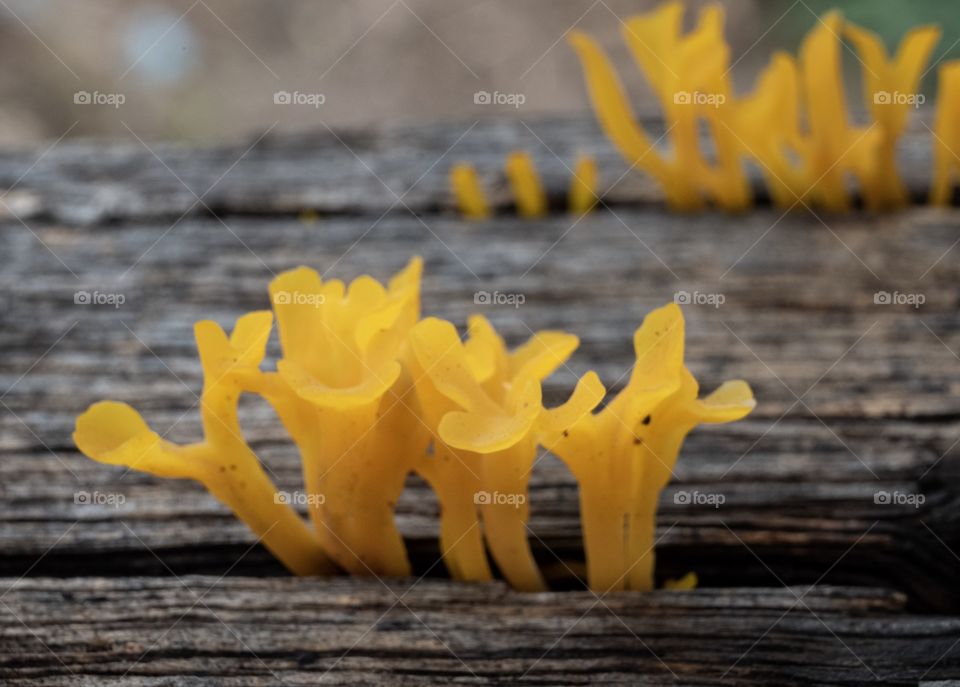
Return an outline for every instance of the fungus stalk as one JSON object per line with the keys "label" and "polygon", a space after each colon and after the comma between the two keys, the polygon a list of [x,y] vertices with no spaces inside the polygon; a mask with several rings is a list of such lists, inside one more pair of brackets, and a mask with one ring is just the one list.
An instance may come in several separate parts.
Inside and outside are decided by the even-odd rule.
{"label": "fungus stalk", "polygon": [[230,340],[216,323],[207,320],[196,324],[195,333],[204,373],[204,387],[201,398],[201,415],[205,438],[203,442],[182,446],[166,441],[150,429],[139,414],[127,404],[108,401],[94,404],[78,420],[73,438],[80,450],[92,459],[109,464],[122,465],[158,476],[194,479],[203,484],[211,494],[234,512],[287,568],[299,575],[331,574],[336,569],[322,549],[318,538],[292,508],[276,499],[276,489],[242,435],[237,412],[243,377],[255,373],[263,357],[272,319],[270,312],[256,312],[239,318]]}

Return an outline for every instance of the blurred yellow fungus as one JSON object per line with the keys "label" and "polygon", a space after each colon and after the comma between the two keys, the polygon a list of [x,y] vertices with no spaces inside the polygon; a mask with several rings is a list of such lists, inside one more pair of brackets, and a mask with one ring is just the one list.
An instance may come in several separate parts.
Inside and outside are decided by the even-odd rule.
{"label": "blurred yellow fungus", "polygon": [[528,153],[518,151],[509,154],[506,159],[505,170],[514,198],[518,214],[523,217],[532,218],[543,216],[547,211],[547,199],[539,175],[532,159]]}
{"label": "blurred yellow fungus", "polygon": [[[649,172],[659,183],[671,208],[687,211],[701,208],[708,199],[729,210],[741,210],[750,204],[749,188],[740,161],[740,150],[729,123],[733,106],[728,74],[729,49],[722,37],[723,11],[718,5],[703,9],[698,26],[689,34],[681,35],[683,5],[678,2],[671,2],[648,14],[630,18],[625,23],[622,35],[660,103],[672,149],[670,156],[662,154],[636,120],[626,94],[608,58],[598,44],[582,32],[572,31],[568,38],[581,60],[594,109],[602,127],[628,164]],[[698,122],[706,121],[714,138],[716,162],[710,163],[700,151]]]}
{"label": "blurred yellow fungus", "polygon": [[[682,34],[683,4],[670,1],[654,11],[625,20],[623,38],[659,102],[670,152],[664,152],[636,120],[628,97],[603,49],[583,32],[571,31],[568,39],[580,59],[593,108],[603,130],[628,164],[654,177],[671,209],[693,211],[709,203],[729,211],[741,211],[753,201],[743,164],[748,158],[757,162],[775,204],[788,208],[802,203],[841,213],[852,206],[850,180],[854,180],[868,210],[902,207],[910,198],[896,168],[896,149],[910,110],[923,101],[919,83],[941,31],[935,27],[921,27],[908,32],[891,60],[877,35],[846,22],[836,10],[823,16],[804,39],[797,59],[785,53],[775,54],[751,93],[735,95],[730,80],[730,49],[723,36],[723,7],[713,5],[703,8],[695,29]],[[851,41],[863,66],[864,91],[872,121],[860,126],[850,123],[841,64],[841,34]]]}
{"label": "blurred yellow fungus", "polygon": [[[194,328],[204,376],[200,412],[205,440],[181,447],[163,439],[128,405],[109,401],[95,404],[78,418],[73,440],[89,458],[165,477],[196,479],[243,520],[271,552],[297,575],[333,574],[341,570],[355,575],[406,576],[412,571],[394,513],[409,474],[420,474],[437,494],[441,510],[440,543],[446,565],[454,579],[479,582],[493,578],[488,552],[504,577],[517,589],[534,592],[548,587],[529,544],[530,476],[542,448],[552,450],[567,464],[579,484],[588,582],[593,590],[652,589],[656,505],[686,434],[701,422],[730,422],[747,414],[754,405],[750,389],[744,382],[728,382],[700,401],[696,382],[683,365],[683,317],[675,304],[650,313],[633,337],[637,361],[627,386],[595,414],[607,391],[594,371],[581,376],[567,402],[552,408],[543,407],[541,383],[568,360],[580,342],[573,333],[540,330],[512,351],[485,317],[471,316],[465,341],[450,321],[420,317],[421,259],[415,258],[385,285],[363,275],[348,285],[304,267],[282,273],[269,284],[274,312],[254,312],[240,317],[230,337],[214,322],[199,321]],[[241,393],[258,394],[272,406],[300,453],[310,526],[278,492],[244,438],[237,413]],[[275,313],[281,352],[275,371],[261,369]]]}
{"label": "blurred yellow fungus", "polygon": [[698,585],[698,577],[695,572],[689,572],[679,578],[667,580],[664,583],[664,589],[671,590],[683,591],[696,589]]}
{"label": "blurred yellow fungus", "polygon": [[598,202],[598,171],[596,162],[591,156],[581,156],[576,162],[571,178],[568,199],[569,211],[577,216],[591,211]]}
{"label": "blurred yellow fungus", "polygon": [[490,208],[477,174],[473,166],[465,163],[455,164],[450,173],[450,181],[460,212],[469,219],[485,219],[491,215]]}
{"label": "blurred yellow fungus", "polygon": [[298,218],[301,223],[308,224],[312,224],[316,222],[318,218],[318,214],[313,208],[308,208],[303,210],[299,213]]}
{"label": "blurred yellow fungus", "polygon": [[930,202],[934,204],[944,206],[950,203],[960,167],[960,119],[960,59],[944,63],[938,70],[939,92],[933,133],[934,163],[933,181]]}
{"label": "blurred yellow fungus", "polygon": [[918,27],[909,31],[902,40],[896,54],[892,60],[888,57],[882,39],[872,32],[847,22],[844,26],[844,35],[854,44],[861,61],[865,103],[881,132],[880,141],[868,168],[868,176],[864,191],[866,206],[872,210],[890,209],[905,206],[909,200],[909,194],[897,170],[896,159],[896,144],[905,129],[909,112],[924,103],[924,97],[919,92],[920,82],[933,50],[940,37],[940,29],[934,26]]}
{"label": "blurred yellow fungus", "polygon": [[[520,216],[532,218],[545,215],[548,210],[548,199],[533,159],[525,152],[513,152],[507,156],[504,166],[516,209]],[[467,163],[457,163],[452,167],[449,175],[450,183],[459,210],[463,216],[469,219],[482,219],[491,216],[490,206],[475,169]],[[581,156],[575,163],[575,168],[572,172],[568,196],[568,206],[571,213],[580,215],[592,210],[598,201],[597,193],[598,173],[595,160],[588,156]]]}

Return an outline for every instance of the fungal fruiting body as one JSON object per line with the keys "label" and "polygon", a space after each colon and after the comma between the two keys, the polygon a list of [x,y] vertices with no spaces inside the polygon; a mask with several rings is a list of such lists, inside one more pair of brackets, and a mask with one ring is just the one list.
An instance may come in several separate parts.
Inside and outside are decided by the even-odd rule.
{"label": "fungal fruiting body", "polygon": [[960,61],[952,61],[943,65],[939,72],[939,93],[934,130],[934,179],[931,191],[931,202],[937,205],[947,205],[950,201],[954,183],[960,170],[960,162],[956,151],[960,150],[960,115]]}
{"label": "fungal fruiting body", "polygon": [[[196,479],[244,521],[273,554],[295,574],[409,575],[411,568],[393,511],[410,473],[420,474],[437,494],[440,505],[440,545],[447,568],[456,580],[483,581],[493,578],[488,554],[506,579],[517,589],[536,591],[548,586],[528,545],[529,481],[534,464],[545,447],[563,459],[579,483],[589,586],[595,590],[652,589],[655,521],[658,494],[667,483],[685,435],[699,423],[739,420],[754,407],[750,388],[743,382],[728,382],[700,401],[696,382],[683,363],[684,317],[674,304],[651,312],[633,337],[637,361],[628,384],[598,413],[606,391],[595,372],[585,373],[566,402],[550,409],[543,405],[541,383],[568,360],[580,342],[574,334],[543,330],[512,351],[484,317],[471,316],[465,340],[447,320],[420,317],[420,259],[415,259],[385,286],[365,275],[347,285],[303,267],[280,274],[269,286],[274,312],[256,312],[241,316],[229,337],[215,322],[201,321],[194,328],[205,380],[200,404],[204,441],[182,447],[163,439],[128,405],[111,401],[94,404],[78,418],[74,439],[79,449],[93,459],[166,477]],[[242,393],[258,394],[272,406],[300,453],[310,524],[282,499],[241,432],[237,406]],[[281,352],[275,371],[261,369],[275,313]],[[675,589],[693,584],[686,578],[670,583]]]}
{"label": "fungal fruiting body", "polygon": [[489,203],[481,185],[475,167],[465,163],[459,163],[452,168],[450,174],[450,183],[454,193],[458,207],[463,215],[470,219],[484,219],[489,217],[491,213]]}
{"label": "fungal fruiting body", "polygon": [[[518,589],[534,591],[546,588],[529,548],[526,524],[529,511],[528,484],[537,454],[538,434],[555,412],[565,416],[591,410],[602,398],[602,387],[594,374],[585,375],[569,403],[555,410],[543,409],[540,382],[562,365],[578,345],[577,337],[567,333],[547,331],[534,334],[529,343],[509,353],[501,339],[483,317],[472,318],[468,345],[461,343],[454,325],[431,317],[415,326],[411,339],[417,362],[427,378],[431,393],[444,397],[451,409],[443,415],[437,427],[438,443],[443,452],[455,457],[464,453],[472,458],[461,466],[472,473],[468,482],[478,487],[471,497],[480,508],[488,548],[505,577]],[[582,384],[601,389],[599,396],[592,397],[581,392]]]}
{"label": "fungal fruiting body", "polygon": [[728,381],[704,399],[698,399],[698,384],[684,364],[684,322],[680,307],[672,303],[649,314],[633,336],[636,362],[627,385],[597,414],[585,414],[574,424],[543,435],[544,445],[562,459],[577,479],[580,489],[581,514],[590,588],[597,590],[629,589],[648,590],[653,587],[653,553],[657,500],[660,492],[668,483],[685,436],[699,423],[731,422],[747,415],[755,405],[750,387],[743,381]]}
{"label": "fungal fruiting body", "polygon": [[547,209],[547,199],[541,182],[535,166],[529,154],[521,152],[514,152],[507,157],[505,165],[506,174],[510,184],[515,200],[518,214],[523,217],[536,217],[544,215]]}
{"label": "fungal fruiting body", "polygon": [[140,415],[127,404],[107,401],[94,404],[78,419],[73,437],[80,451],[96,461],[127,467],[163,477],[195,479],[244,521],[270,551],[293,572],[300,575],[329,574],[335,570],[318,537],[289,506],[278,501],[276,489],[256,457],[244,440],[237,415],[238,401],[247,375],[256,375],[264,354],[272,322],[271,312],[256,312],[240,317],[229,340],[216,322],[199,321],[194,328],[204,374],[204,389],[199,403],[205,441],[187,446],[179,446],[163,439],[148,427]]}
{"label": "fungal fruiting body", "polygon": [[[592,105],[602,129],[629,165],[645,171],[659,183],[669,207],[689,212],[710,203],[730,211],[744,210],[752,201],[742,161],[752,159],[761,170],[773,201],[784,208],[804,203],[835,211],[847,210],[852,204],[847,178],[854,178],[867,208],[877,210],[905,205],[909,197],[896,167],[896,145],[903,132],[909,112],[917,105],[920,81],[941,31],[933,26],[910,30],[891,59],[876,35],[844,20],[836,10],[822,17],[804,40],[798,57],[776,52],[751,93],[737,97],[730,83],[730,49],[723,36],[723,7],[710,5],[702,10],[697,26],[688,35],[682,32],[683,4],[671,1],[650,13],[626,20],[622,36],[661,106],[670,151],[665,154],[635,118],[628,96],[602,47],[583,32],[571,31],[568,38],[582,65]],[[862,65],[865,98],[872,121],[859,127],[850,123],[841,68],[841,35],[852,41]],[[699,127],[704,122],[710,138],[710,156],[701,150]],[[946,165],[938,160],[936,184],[942,179]],[[943,116],[943,129],[958,127]],[[948,110],[956,120],[957,105]],[[949,132],[943,147],[949,146]]]}
{"label": "fungal fruiting body", "polygon": [[570,182],[570,187],[568,195],[568,204],[570,212],[577,215],[582,215],[591,211],[599,201],[597,193],[599,173],[596,162],[592,157],[584,155],[577,159]]}

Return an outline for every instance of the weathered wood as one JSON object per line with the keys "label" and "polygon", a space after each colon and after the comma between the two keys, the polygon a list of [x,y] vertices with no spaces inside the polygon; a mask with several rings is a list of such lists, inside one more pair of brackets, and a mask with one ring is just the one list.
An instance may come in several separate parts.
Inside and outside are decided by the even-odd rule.
{"label": "weathered wood", "polygon": [[[516,149],[532,153],[553,204],[562,206],[576,158],[585,153],[595,156],[601,170],[600,189],[608,203],[663,203],[663,193],[646,175],[627,172],[628,166],[607,141],[592,118],[479,120],[348,132],[323,129],[312,133],[277,135],[268,130],[236,145],[203,148],[139,140],[132,134],[126,142],[63,141],[42,155],[36,151],[0,153],[0,187],[16,186],[18,191],[3,199],[10,210],[23,217],[39,216],[78,225],[148,218],[170,218],[208,214],[295,215],[307,208],[322,214],[366,215],[450,212],[454,206],[446,178],[452,163],[465,159],[476,166],[496,208],[509,212],[511,200],[503,170],[505,155]],[[914,197],[924,199],[930,186],[932,109],[921,109],[901,143],[901,168]],[[761,203],[768,197],[759,168],[755,164],[746,168]],[[643,123],[657,140],[665,132],[662,122],[650,119]],[[0,216],[9,212],[0,204]]]}
{"label": "weathered wood", "polygon": [[[346,276],[368,271],[384,278],[415,252],[426,256],[425,311],[464,321],[477,290],[521,291],[527,299],[523,307],[485,309],[513,342],[544,326],[570,328],[584,339],[571,370],[595,369],[614,387],[631,365],[630,334],[644,313],[681,290],[724,294],[722,307],[688,306],[688,358],[707,389],[732,376],[751,380],[761,404],[752,418],[734,426],[704,429],[693,436],[676,470],[682,484],[664,494],[661,557],[664,575],[695,569],[711,584],[770,583],[769,566],[788,582],[812,583],[852,546],[850,553],[830,572],[832,582],[884,584],[907,590],[918,604],[957,607],[952,549],[957,539],[954,480],[942,472],[952,465],[960,390],[960,331],[955,310],[957,262],[940,256],[955,242],[956,211],[913,210],[867,223],[860,218],[829,219],[830,230],[813,217],[760,210],[735,220],[712,214],[690,219],[645,209],[595,213],[567,232],[573,220],[559,216],[529,223],[511,217],[474,225],[447,219],[386,218],[369,235],[370,219],[328,218],[311,225],[284,218],[230,218],[185,220],[161,240],[168,224],[144,223],[80,230],[31,221],[32,230],[80,277],[76,279],[20,225],[8,225],[1,236],[9,261],[3,271],[3,382],[14,387],[3,397],[0,528],[4,573],[19,574],[56,543],[38,569],[46,573],[165,573],[150,548],[179,572],[217,572],[251,542],[249,534],[197,487],[112,470],[75,455],[69,436],[75,416],[91,402],[108,397],[132,402],[173,439],[189,441],[199,436],[194,394],[201,388],[191,330],[192,321],[210,316],[226,324],[245,309],[267,307],[266,284],[272,273],[302,262]],[[561,467],[545,460],[533,484],[534,529],[544,561],[579,556],[575,486]],[[264,406],[252,404],[245,427],[287,489],[298,484],[295,453]],[[401,524],[420,562],[432,561],[436,550],[435,501],[422,489],[411,489],[400,505]],[[728,499],[720,509],[674,505],[673,493],[680,489],[720,492]],[[75,306],[72,295],[79,289],[123,292],[123,307]],[[74,505],[73,494],[82,490],[124,494],[128,501],[119,509]],[[875,305],[874,292],[898,290],[926,295],[922,308]],[[877,490],[927,496],[921,509],[873,503]],[[572,387],[572,373],[563,369],[547,387],[556,402]],[[265,554],[244,559],[243,572],[276,570]],[[775,228],[737,264],[737,260],[772,224]]]}
{"label": "weathered wood", "polygon": [[0,679],[9,685],[102,684],[185,684],[269,685],[280,684],[503,684],[518,681],[556,685],[619,684],[866,684],[879,679],[894,685],[960,677],[960,620],[913,615],[904,611],[903,596],[880,590],[825,587],[768,589],[751,588],[595,596],[586,592],[517,594],[499,585],[465,585],[433,580],[313,580],[193,577],[0,581],[6,613],[0,613]]}
{"label": "weathered wood", "polygon": [[[50,150],[4,199],[24,223],[0,211],[0,513],[0,608],[0,679],[43,684],[261,684],[315,682],[384,611],[385,618],[334,670],[326,681],[365,684],[395,681],[447,683],[515,680],[583,613],[585,618],[525,679],[547,684],[670,682],[675,680],[630,632],[654,649],[685,684],[800,682],[855,684],[875,679],[906,684],[957,677],[958,618],[914,612],[958,613],[960,366],[958,211],[916,207],[894,215],[838,217],[760,208],[742,216],[664,214],[656,188],[631,174],[608,195],[613,206],[578,221],[559,212],[533,222],[502,214],[489,222],[465,223],[451,213],[445,173],[455,157],[478,162],[501,209],[509,205],[499,168],[506,150],[533,148],[557,205],[569,175],[550,150],[569,163],[579,149],[595,151],[609,183],[625,169],[590,123],[528,122],[550,151],[522,124],[481,123],[434,165],[470,124],[408,131],[263,139],[230,169],[248,146],[201,151],[157,145],[168,170],[141,146],[62,145]],[[577,375],[592,367],[614,389],[632,364],[631,335],[644,313],[683,292],[724,296],[722,306],[687,305],[687,361],[708,390],[729,377],[750,380],[760,404],[743,423],[699,430],[690,438],[661,506],[657,572],[662,579],[696,570],[705,588],[695,593],[605,598],[624,624],[583,591],[526,597],[492,587],[463,587],[438,580],[436,498],[415,478],[398,506],[399,523],[423,580],[407,601],[470,666],[467,670],[395,600],[379,582],[290,580],[244,528],[196,484],[166,481],[93,463],[78,454],[69,439],[75,416],[103,397],[129,401],[172,440],[191,441],[201,436],[195,405],[202,381],[190,330],[195,319],[212,318],[226,325],[245,310],[269,307],[265,286],[274,273],[302,263],[346,279],[365,272],[385,279],[414,253],[426,258],[423,310],[461,322],[473,311],[485,312],[513,344],[541,328],[565,328],[582,336],[581,351],[544,388],[551,403],[563,401]],[[531,486],[533,546],[558,589],[573,589],[581,557],[575,483],[560,463],[548,456],[538,463]],[[301,484],[295,451],[263,402],[244,402],[244,431],[285,491]],[[38,158],[35,153],[0,155],[0,186],[14,184]],[[209,574],[186,583],[229,623],[265,663],[253,657],[218,620],[170,575]],[[477,306],[476,291],[523,293],[521,308]],[[124,295],[120,308],[73,304],[78,290]],[[125,497],[119,508],[74,503],[78,491]],[[878,291],[924,296],[921,307],[876,304]],[[678,492],[722,494],[720,508],[677,503]],[[908,145],[911,186],[923,183],[922,143]],[[920,506],[876,503],[883,492],[925,500]],[[125,670],[159,637],[158,648],[125,677]],[[93,615],[118,622],[116,630],[93,629]],[[815,583],[805,600],[826,625],[793,601]],[[725,678],[722,673],[755,641],[758,645]],[[295,218],[306,207],[321,213],[314,223]],[[202,206],[170,170],[201,196],[213,185]],[[165,638],[161,633],[185,610],[184,620]],[[377,176],[399,194],[413,188],[399,204]],[[66,669],[38,640],[65,657]]]}

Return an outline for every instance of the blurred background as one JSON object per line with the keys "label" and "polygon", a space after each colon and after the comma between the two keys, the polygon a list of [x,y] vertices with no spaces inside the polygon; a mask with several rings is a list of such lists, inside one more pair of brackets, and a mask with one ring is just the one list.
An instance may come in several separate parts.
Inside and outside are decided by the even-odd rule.
{"label": "blurred background", "polygon": [[[61,137],[93,136],[215,142],[233,140],[272,128],[281,131],[403,123],[436,119],[587,114],[588,109],[578,65],[563,37],[573,27],[594,33],[614,55],[641,109],[654,107],[620,40],[620,19],[658,5],[646,0],[319,0],[84,0],[0,0],[0,47],[5,68],[0,73],[0,148],[18,148]],[[849,18],[882,34],[892,46],[910,26],[937,21],[944,35],[934,55],[937,60],[960,56],[960,4],[941,0],[862,0],[854,2],[807,0],[731,0],[724,3],[738,87],[747,88],[775,49],[795,50],[818,14],[836,5]],[[851,97],[856,99],[856,63],[848,53]],[[475,102],[478,91],[502,95],[499,102]],[[702,2],[688,2],[687,22],[691,25]],[[926,75],[925,89],[934,85],[935,70]]]}

